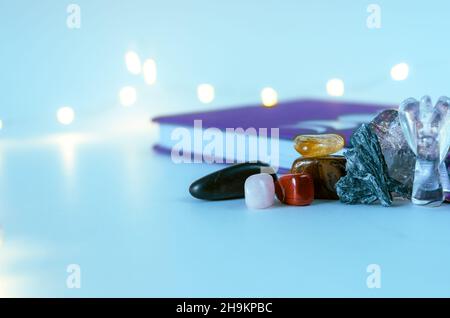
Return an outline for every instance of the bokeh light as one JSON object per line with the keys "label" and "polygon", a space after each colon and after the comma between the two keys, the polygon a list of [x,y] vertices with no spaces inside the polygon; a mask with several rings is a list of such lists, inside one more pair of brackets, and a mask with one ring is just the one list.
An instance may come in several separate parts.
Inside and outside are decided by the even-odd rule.
{"label": "bokeh light", "polygon": [[343,80],[336,78],[329,80],[326,85],[326,88],[328,95],[337,97],[345,95],[344,94],[345,90],[345,86]]}
{"label": "bokeh light", "polygon": [[261,94],[261,98],[262,104],[266,107],[271,107],[275,106],[278,102],[278,94],[274,89],[270,87],[265,87],[267,88],[262,89]]}
{"label": "bokeh light", "polygon": [[157,71],[156,62],[152,59],[148,59],[144,62],[143,69],[144,78],[145,82],[149,85],[154,85],[157,79]]}
{"label": "bokeh light", "polygon": [[401,63],[394,65],[391,69],[390,74],[392,79],[398,81],[402,81],[407,79],[409,75],[409,67],[407,63]]}
{"label": "bokeh light", "polygon": [[126,86],[122,88],[119,93],[119,98],[122,105],[126,107],[132,106],[136,102],[137,98],[137,92],[135,88],[131,86]]}
{"label": "bokeh light", "polygon": [[197,89],[197,92],[198,98],[201,102],[206,104],[211,102],[214,100],[215,96],[215,87],[210,84],[200,84]]}
{"label": "bokeh light", "polygon": [[58,122],[64,125],[68,125],[72,123],[74,121],[75,117],[75,113],[73,109],[70,107],[66,106],[58,109],[57,114],[56,113]]}
{"label": "bokeh light", "polygon": [[137,53],[133,51],[128,51],[125,55],[125,60],[126,66],[129,72],[135,75],[137,75],[141,73],[141,61]]}

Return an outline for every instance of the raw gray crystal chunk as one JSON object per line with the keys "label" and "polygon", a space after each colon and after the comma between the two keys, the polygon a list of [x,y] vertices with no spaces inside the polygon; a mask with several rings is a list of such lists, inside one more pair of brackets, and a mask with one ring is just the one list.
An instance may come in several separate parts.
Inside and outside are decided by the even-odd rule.
{"label": "raw gray crystal chunk", "polygon": [[390,109],[382,112],[375,117],[370,124],[370,128],[374,131],[377,136],[388,170],[389,176],[403,184],[409,189],[409,193],[411,193],[413,184],[416,158],[414,154],[410,148],[404,135],[400,124],[397,110]]}
{"label": "raw gray crystal chunk", "polygon": [[370,204],[379,200],[383,206],[390,206],[393,202],[392,191],[403,197],[409,197],[409,190],[404,185],[390,177],[388,173],[388,168],[384,159],[380,145],[376,134],[371,130],[370,125],[364,124],[351,136],[351,143],[352,147],[344,154],[347,160],[346,167],[346,176],[342,177],[336,185],[336,190],[341,202],[351,204],[361,203]]}

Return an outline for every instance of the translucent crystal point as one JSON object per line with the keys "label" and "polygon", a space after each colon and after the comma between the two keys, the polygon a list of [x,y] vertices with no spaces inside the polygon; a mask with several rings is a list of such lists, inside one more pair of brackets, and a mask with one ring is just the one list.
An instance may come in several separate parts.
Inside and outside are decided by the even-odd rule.
{"label": "translucent crystal point", "polygon": [[434,107],[429,96],[424,96],[420,102],[412,98],[405,100],[399,107],[399,118],[402,129],[409,146],[416,156],[416,161],[412,197],[413,204],[436,206],[440,206],[444,199],[443,185],[448,186],[448,178],[441,180],[444,176],[443,171],[444,167],[442,163],[445,158],[450,144],[449,123],[450,114],[449,110],[450,106],[450,99],[446,97],[441,97]]}

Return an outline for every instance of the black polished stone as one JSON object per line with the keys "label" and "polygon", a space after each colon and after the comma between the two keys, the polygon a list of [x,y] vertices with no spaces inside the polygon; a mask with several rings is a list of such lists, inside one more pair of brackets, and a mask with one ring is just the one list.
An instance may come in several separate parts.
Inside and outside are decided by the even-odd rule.
{"label": "black polished stone", "polygon": [[233,165],[203,177],[191,184],[189,191],[192,196],[199,199],[216,201],[214,200],[223,200],[244,198],[244,185],[247,178],[252,175],[262,173],[270,173],[275,180],[277,179],[275,171],[267,164],[260,162],[256,162],[252,163],[244,163]]}

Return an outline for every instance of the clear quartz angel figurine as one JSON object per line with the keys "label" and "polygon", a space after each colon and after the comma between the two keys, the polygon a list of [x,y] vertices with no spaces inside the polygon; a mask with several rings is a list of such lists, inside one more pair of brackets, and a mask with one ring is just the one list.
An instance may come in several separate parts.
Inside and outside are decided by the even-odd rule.
{"label": "clear quartz angel figurine", "polygon": [[444,187],[448,187],[448,176],[444,161],[447,154],[450,142],[450,125],[449,121],[450,117],[450,99],[446,97],[441,97],[434,107],[429,96],[424,96],[420,102],[412,98],[405,100],[399,107],[399,118],[401,126],[409,146],[416,156],[416,162],[412,196],[412,202],[419,205],[440,206],[444,199]]}

